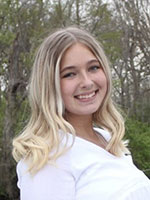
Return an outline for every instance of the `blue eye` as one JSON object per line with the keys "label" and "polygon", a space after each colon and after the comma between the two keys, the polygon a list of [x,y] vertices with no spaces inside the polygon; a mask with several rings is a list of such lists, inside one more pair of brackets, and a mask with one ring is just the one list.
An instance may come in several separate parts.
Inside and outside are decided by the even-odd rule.
{"label": "blue eye", "polygon": [[65,76],[64,74],[62,78],[70,78],[75,76],[76,74],[72,72],[68,73],[65,74]]}
{"label": "blue eye", "polygon": [[101,68],[99,67],[101,66],[96,65],[95,66],[91,66],[89,69],[89,71],[96,71]]}

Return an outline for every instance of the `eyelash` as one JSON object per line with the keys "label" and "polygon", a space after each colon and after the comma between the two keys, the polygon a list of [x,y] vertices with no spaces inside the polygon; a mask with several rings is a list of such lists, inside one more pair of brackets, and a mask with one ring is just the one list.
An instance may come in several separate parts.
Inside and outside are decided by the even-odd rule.
{"label": "eyelash", "polygon": [[[62,78],[70,78],[76,75],[76,73],[74,72],[70,72],[64,75],[63,76]],[[96,65],[94,66],[89,67],[88,71],[90,71],[94,72],[98,70],[99,68],[100,70],[100,66]]]}
{"label": "eyelash", "polygon": [[96,65],[95,66],[91,66],[89,69],[89,71],[96,71],[101,68],[99,67],[101,66]]}
{"label": "eyelash", "polygon": [[72,77],[76,75],[74,72],[70,72],[66,74],[61,78],[67,78]]}

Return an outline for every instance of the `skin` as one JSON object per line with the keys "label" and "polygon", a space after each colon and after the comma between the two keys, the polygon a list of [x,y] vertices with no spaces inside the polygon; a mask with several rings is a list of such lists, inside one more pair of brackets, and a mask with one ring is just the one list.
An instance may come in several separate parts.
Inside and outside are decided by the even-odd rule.
{"label": "skin", "polygon": [[106,142],[103,137],[99,137],[100,141],[98,139],[93,129],[92,118],[93,113],[95,113],[101,105],[107,91],[107,80],[104,72],[98,60],[92,52],[84,45],[80,43],[77,43],[72,46],[65,52],[61,61],[60,68],[60,76],[61,92],[66,111],[65,117],[72,125],[75,128],[77,136],[90,141],[104,148],[106,147]]}

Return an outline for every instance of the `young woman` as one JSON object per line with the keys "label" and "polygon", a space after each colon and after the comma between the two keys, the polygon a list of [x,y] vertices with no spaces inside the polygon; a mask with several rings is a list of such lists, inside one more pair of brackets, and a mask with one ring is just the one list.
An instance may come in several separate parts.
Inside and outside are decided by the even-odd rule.
{"label": "young woman", "polygon": [[124,124],[121,116],[116,109],[111,99],[112,85],[109,64],[101,46],[89,33],[78,28],[69,27],[54,33],[47,37],[41,45],[36,56],[31,76],[29,96],[32,111],[30,119],[22,134],[14,139],[13,143],[14,147],[13,152],[14,158],[19,161],[17,166],[18,184],[20,191],[21,200],[101,200],[146,200],[150,199],[150,181],[133,163],[125,144],[122,139],[124,135]]}

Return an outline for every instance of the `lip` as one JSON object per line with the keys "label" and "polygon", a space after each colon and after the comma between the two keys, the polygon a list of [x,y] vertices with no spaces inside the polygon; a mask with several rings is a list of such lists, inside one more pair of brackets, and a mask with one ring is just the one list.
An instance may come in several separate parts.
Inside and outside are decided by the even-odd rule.
{"label": "lip", "polygon": [[75,97],[80,95],[85,96],[85,95],[89,95],[94,92],[96,92],[100,89],[95,89],[95,90],[88,92],[84,93],[80,93],[76,95],[75,96]]}
{"label": "lip", "polygon": [[[86,93],[82,93],[78,95],[73,96],[79,101],[82,102],[88,102],[94,100],[96,95],[97,95],[97,94],[99,90],[99,89]],[[79,98],[79,96],[82,96],[82,98]],[[93,96],[90,96],[91,95]]]}

